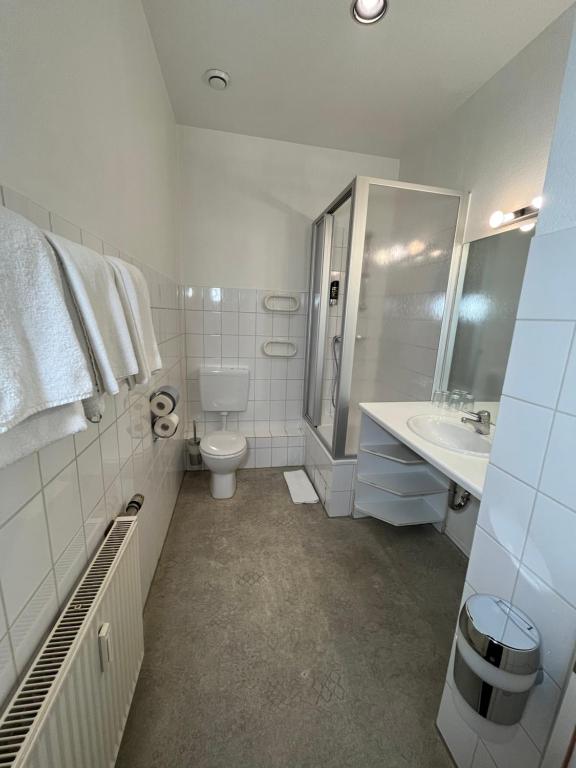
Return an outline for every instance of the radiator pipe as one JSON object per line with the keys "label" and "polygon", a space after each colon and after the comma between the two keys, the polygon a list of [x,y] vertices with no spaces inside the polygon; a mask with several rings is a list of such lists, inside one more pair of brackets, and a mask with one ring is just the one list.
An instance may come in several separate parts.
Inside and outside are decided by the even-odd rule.
{"label": "radiator pipe", "polygon": [[129,516],[133,516],[137,515],[141,508],[144,502],[144,495],[140,494],[134,494],[126,505],[124,515]]}

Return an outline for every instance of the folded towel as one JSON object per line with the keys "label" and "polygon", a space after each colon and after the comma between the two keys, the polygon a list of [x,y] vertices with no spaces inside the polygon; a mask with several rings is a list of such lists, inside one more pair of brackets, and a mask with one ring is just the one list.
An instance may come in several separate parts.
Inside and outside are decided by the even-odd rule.
{"label": "folded towel", "polygon": [[151,304],[147,283],[143,274],[138,268],[123,260],[113,257],[106,257],[113,269],[117,287],[124,310],[139,369],[135,377],[135,383],[144,386],[150,382],[152,374],[161,369],[162,365],[152,321]]}
{"label": "folded towel", "polygon": [[313,487],[304,470],[296,470],[283,472],[293,503],[298,504],[312,504],[317,503],[319,499]]}
{"label": "folded towel", "polygon": [[103,256],[88,248],[46,231],[46,236],[54,248],[59,259],[73,300],[93,365],[99,394],[108,393],[113,395],[118,393],[120,382],[138,373],[138,365],[122,304],[116,285],[112,268]]}
{"label": "folded towel", "polygon": [[80,401],[69,404],[52,408],[33,415],[18,424],[7,432],[0,434],[0,469],[60,439],[87,429],[87,424]]}
{"label": "folded towel", "polygon": [[[0,205],[0,434],[5,433],[37,413],[89,397],[95,391],[90,368],[67,308],[58,264],[53,252],[40,230],[24,218]],[[8,460],[10,450],[6,447],[5,453]]]}

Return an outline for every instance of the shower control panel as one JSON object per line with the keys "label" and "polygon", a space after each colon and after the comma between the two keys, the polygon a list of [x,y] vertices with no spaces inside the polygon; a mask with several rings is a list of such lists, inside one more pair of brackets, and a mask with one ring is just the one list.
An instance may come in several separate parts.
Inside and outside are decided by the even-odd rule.
{"label": "shower control panel", "polygon": [[338,303],[339,289],[339,280],[333,280],[330,285],[330,292],[329,305],[335,305]]}

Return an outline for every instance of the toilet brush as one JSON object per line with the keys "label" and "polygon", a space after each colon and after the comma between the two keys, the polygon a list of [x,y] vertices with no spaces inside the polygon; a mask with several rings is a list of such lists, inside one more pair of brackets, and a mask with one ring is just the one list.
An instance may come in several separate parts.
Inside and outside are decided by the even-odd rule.
{"label": "toilet brush", "polygon": [[200,440],[197,436],[196,422],[193,420],[193,438],[188,439],[187,443],[190,466],[200,466],[202,463],[202,458],[200,450]]}

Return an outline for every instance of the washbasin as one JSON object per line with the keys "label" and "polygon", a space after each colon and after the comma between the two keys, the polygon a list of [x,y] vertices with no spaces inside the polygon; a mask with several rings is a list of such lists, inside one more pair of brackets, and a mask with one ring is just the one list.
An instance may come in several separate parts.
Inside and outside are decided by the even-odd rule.
{"label": "washbasin", "polygon": [[491,437],[477,433],[472,425],[466,424],[461,421],[461,417],[455,417],[431,414],[419,414],[408,419],[407,424],[411,431],[435,445],[467,455],[488,456],[491,449]]}

